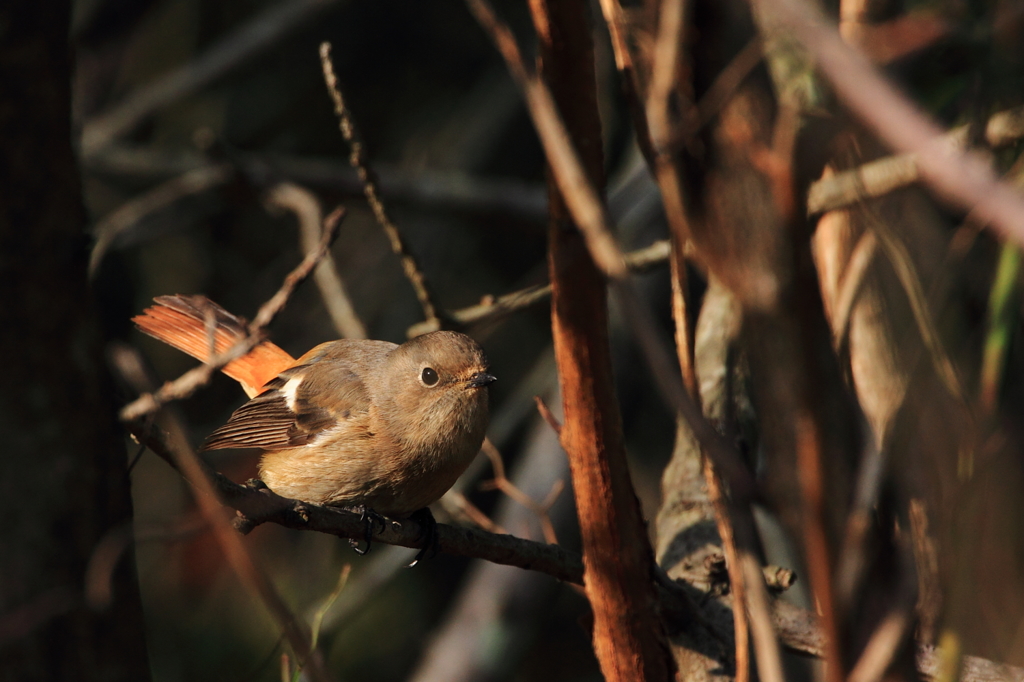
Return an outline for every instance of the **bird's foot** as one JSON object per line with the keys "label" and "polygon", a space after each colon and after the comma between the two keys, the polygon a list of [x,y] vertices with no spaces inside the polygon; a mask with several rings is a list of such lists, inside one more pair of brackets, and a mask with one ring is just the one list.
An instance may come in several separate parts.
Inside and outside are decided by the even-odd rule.
{"label": "bird's foot", "polygon": [[413,513],[409,518],[416,521],[421,525],[424,542],[423,546],[416,555],[413,561],[408,565],[408,569],[414,567],[429,554],[429,558],[435,557],[439,551],[439,542],[437,526],[437,522],[429,508],[425,507]]}
{"label": "bird's foot", "polygon": [[364,505],[359,505],[354,507],[350,507],[349,510],[360,514],[360,518],[364,525],[364,534],[365,548],[360,548],[357,540],[349,538],[349,544],[358,555],[364,555],[368,553],[371,547],[374,528],[374,524],[378,525],[382,531],[386,528],[386,518],[372,509]]}

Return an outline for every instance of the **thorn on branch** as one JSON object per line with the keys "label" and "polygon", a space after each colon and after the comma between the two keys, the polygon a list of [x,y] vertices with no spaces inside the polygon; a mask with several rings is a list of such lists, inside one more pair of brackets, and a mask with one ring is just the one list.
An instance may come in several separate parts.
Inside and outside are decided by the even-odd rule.
{"label": "thorn on branch", "polygon": [[558,436],[560,437],[562,429],[562,424],[554,415],[541,396],[534,396],[534,400],[536,404],[539,414]]}

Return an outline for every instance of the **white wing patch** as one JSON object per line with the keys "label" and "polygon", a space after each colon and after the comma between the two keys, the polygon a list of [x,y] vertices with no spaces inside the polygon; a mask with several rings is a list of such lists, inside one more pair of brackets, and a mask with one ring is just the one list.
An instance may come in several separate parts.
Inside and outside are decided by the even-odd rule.
{"label": "white wing patch", "polygon": [[283,395],[288,409],[295,413],[296,410],[296,397],[298,388],[304,379],[304,375],[298,375],[290,378],[278,391]]}

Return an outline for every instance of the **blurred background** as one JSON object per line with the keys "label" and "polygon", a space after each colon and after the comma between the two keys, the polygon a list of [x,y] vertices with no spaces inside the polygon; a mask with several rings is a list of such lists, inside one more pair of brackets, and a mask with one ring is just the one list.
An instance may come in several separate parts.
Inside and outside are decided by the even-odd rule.
{"label": "blurred background", "polygon": [[[133,331],[129,320],[159,294],[202,293],[236,314],[251,317],[304,255],[295,214],[267,204],[267,191],[284,180],[302,186],[328,211],[340,203],[349,209],[332,252],[337,268],[368,337],[401,342],[424,313],[361,193],[322,78],[317,47],[330,40],[341,89],[381,180],[382,197],[443,308],[449,312],[546,281],[546,190],[543,156],[522,102],[498,55],[461,2],[230,1],[166,0],[83,0],[74,6],[73,37],[76,54],[74,117],[83,136],[82,167],[85,198],[97,241],[92,274],[109,336],[142,347],[158,378],[171,380],[195,361]],[[598,679],[580,593],[550,578],[443,555],[406,571],[410,553],[381,545],[359,558],[343,540],[266,525],[245,539],[296,611],[310,618],[332,593],[344,564],[353,565],[348,585],[326,615],[319,639],[327,661],[340,680],[459,679],[457,657],[481,679]],[[281,636],[263,607],[239,586],[198,515],[184,481],[163,462],[147,453],[132,470],[138,564],[154,680],[266,680],[280,677]],[[523,310],[464,328],[484,346],[495,374],[490,435],[519,486],[541,503],[559,480],[569,484],[565,455],[534,408],[533,395],[559,406],[546,299]],[[631,140],[605,35],[597,34],[611,206],[625,247],[642,248],[665,237],[657,192]],[[670,455],[675,428],[621,327],[614,328],[616,369],[636,484],[650,519],[659,507],[659,473]],[[296,357],[318,343],[340,337],[312,280],[302,285],[272,328],[272,339]],[[483,456],[459,485],[468,498],[513,534],[542,540],[538,517],[498,492],[478,490],[494,474]],[[236,383],[219,375],[211,386],[175,406],[196,446],[245,399]],[[211,464],[239,482],[255,475],[256,452],[210,453]],[[571,493],[567,486],[551,511],[560,543],[577,549]],[[669,327],[667,267],[663,263],[641,280]],[[532,32],[524,3],[506,3],[506,16],[526,36]],[[436,516],[450,522],[444,504]]]}

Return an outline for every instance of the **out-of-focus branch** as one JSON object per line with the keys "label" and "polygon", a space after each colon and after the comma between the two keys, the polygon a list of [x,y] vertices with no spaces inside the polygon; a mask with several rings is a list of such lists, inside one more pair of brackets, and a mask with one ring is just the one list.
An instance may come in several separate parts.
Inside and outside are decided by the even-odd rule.
{"label": "out-of-focus branch", "polygon": [[[235,483],[199,460],[198,465],[211,482],[219,499],[240,513],[240,525],[249,530],[255,523],[272,522],[292,529],[321,532],[341,537],[362,539],[365,532],[365,524],[358,513],[281,498],[268,489],[254,489]],[[438,524],[440,549],[445,552],[541,572],[566,582],[582,585],[583,565],[580,555],[563,548],[477,530]],[[792,651],[820,658],[824,650],[824,636],[814,613],[777,599],[771,605],[772,623],[783,645]],[[1024,669],[966,655],[961,682],[1024,682]],[[373,540],[377,542],[413,548],[422,547],[422,529],[413,521],[403,521],[401,525],[389,524],[382,530],[375,526]],[[155,427],[135,421],[127,426],[133,436],[170,464],[176,466],[165,435]],[[923,677],[933,680],[938,669],[936,648],[918,644],[917,667]],[[692,600],[674,593],[677,589],[659,582],[662,589],[674,591],[661,600],[668,605]]]}
{"label": "out-of-focus branch", "polygon": [[842,279],[839,283],[838,292],[832,312],[834,342],[837,347],[844,342],[846,338],[855,301],[863,286],[868,269],[874,258],[877,248],[877,239],[873,231],[865,231],[858,241],[844,269]]}
{"label": "out-of-focus branch", "polygon": [[[393,201],[411,203],[421,207],[449,211],[480,212],[492,213],[531,223],[541,223],[546,215],[547,197],[542,185],[510,178],[480,177],[457,171],[430,169],[414,172],[387,164],[376,164],[374,168],[379,177],[379,190]],[[238,152],[231,157],[239,172],[257,182],[269,175],[287,179],[306,187],[339,191],[363,196],[363,188],[355,169],[329,158]],[[93,156],[83,159],[83,166],[88,172],[138,181],[164,181],[196,169],[218,165],[198,153],[174,152],[116,144]]]}
{"label": "out-of-focus branch", "polygon": [[[877,197],[919,181],[922,177],[917,157],[913,154],[902,154],[879,159],[816,181],[810,187],[807,200],[808,214],[812,215],[846,207],[865,199]],[[995,148],[1006,146],[1024,137],[1024,106],[996,113],[990,117],[985,126],[984,139],[987,144]],[[943,139],[951,148],[963,150],[966,144],[969,126],[960,126],[944,134]]]}
{"label": "out-of-focus branch", "polygon": [[362,184],[364,194],[377,220],[388,238],[394,253],[400,258],[404,273],[412,286],[428,322],[439,323],[439,307],[435,304],[433,295],[426,279],[417,261],[397,227],[388,215],[380,196],[377,178],[371,167],[362,142],[338,86],[331,59],[331,44],[325,41],[320,47],[321,64],[326,85],[333,102],[341,133],[350,150],[349,162],[356,170]]}
{"label": "out-of-focus branch", "polygon": [[609,32],[617,69],[620,74],[620,82],[636,133],[637,144],[649,166],[653,168],[656,154],[652,146],[645,109],[642,99],[640,80],[626,37],[627,28],[623,10],[618,0],[601,0],[600,4]]}
{"label": "out-of-focus branch", "polygon": [[202,88],[265,51],[290,32],[337,4],[337,0],[286,0],[278,3],[224,38],[199,57],[132,93],[123,101],[85,123],[81,142],[82,156],[92,156],[121,136],[129,132],[144,120],[180,98]]}
{"label": "out-of-focus branch", "polygon": [[120,411],[121,421],[132,421],[154,412],[168,402],[186,397],[202,386],[208,383],[214,374],[232,361],[246,354],[263,341],[266,328],[283,308],[294,290],[313,270],[327,252],[336,234],[345,210],[339,206],[325,219],[322,236],[317,248],[307,253],[302,262],[287,276],[279,289],[260,309],[248,328],[248,334],[223,353],[211,357],[210,361],[187,372],[177,379],[167,383],[154,393],[145,393]]}
{"label": "out-of-focus branch", "polygon": [[[772,622],[783,644],[791,651],[819,658],[824,655],[824,634],[818,623],[818,618],[813,612],[794,606],[782,600],[774,600],[772,607]],[[963,682],[1024,682],[1024,668],[1017,667],[973,656],[964,656],[959,679]],[[923,679],[935,680],[939,671],[939,652],[936,647],[918,643],[916,647],[916,666],[918,673]]]}
{"label": "out-of-focus branch", "polygon": [[96,241],[90,254],[89,269],[90,278],[95,276],[99,264],[118,238],[122,237],[147,216],[167,208],[185,197],[201,193],[228,182],[234,171],[229,164],[209,164],[192,169],[155,187],[123,204],[115,210],[103,217],[96,225],[93,231]]}
{"label": "out-of-focus branch", "polygon": [[916,155],[921,178],[942,197],[969,211],[1005,238],[1024,246],[1024,196],[1007,184],[997,179],[987,160],[977,154],[950,149],[937,125],[909,101],[860,54],[845,44],[834,27],[829,24],[818,7],[802,0],[754,0],[773,14],[814,56],[818,67],[831,82],[837,94],[856,116],[897,152]]}
{"label": "out-of-focus branch", "polygon": [[[343,338],[356,339],[366,339],[366,331],[355,311],[338,271],[329,249],[313,272],[314,280],[318,287],[325,306],[338,332]],[[322,211],[319,202],[311,192],[293,183],[281,183],[271,190],[268,201],[275,205],[292,211],[296,216],[299,226],[303,251],[308,253],[315,251],[322,236]]]}

